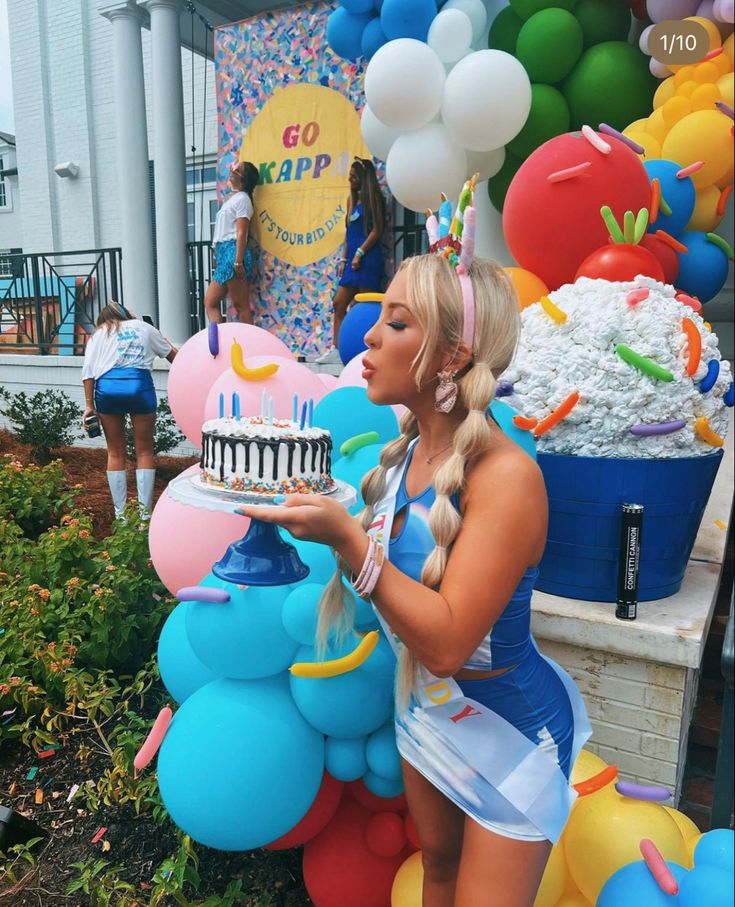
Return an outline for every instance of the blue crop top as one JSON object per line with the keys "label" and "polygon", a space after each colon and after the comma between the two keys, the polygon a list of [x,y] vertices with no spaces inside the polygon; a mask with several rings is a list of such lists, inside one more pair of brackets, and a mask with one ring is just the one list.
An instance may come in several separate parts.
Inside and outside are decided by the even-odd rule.
{"label": "blue crop top", "polygon": [[[464,667],[479,670],[493,670],[518,664],[532,646],[530,631],[530,605],[533,586],[538,574],[537,568],[528,568],[504,610],[490,631]],[[420,582],[424,562],[435,546],[435,541],[428,524],[429,511],[435,500],[434,488],[430,485],[416,496],[410,498],[406,491],[406,475],[413,453],[413,446],[409,451],[401,482],[396,497],[395,514],[406,511],[401,529],[395,537],[390,539],[389,560],[399,569],[413,579]],[[459,492],[452,496],[453,505],[459,512]]]}

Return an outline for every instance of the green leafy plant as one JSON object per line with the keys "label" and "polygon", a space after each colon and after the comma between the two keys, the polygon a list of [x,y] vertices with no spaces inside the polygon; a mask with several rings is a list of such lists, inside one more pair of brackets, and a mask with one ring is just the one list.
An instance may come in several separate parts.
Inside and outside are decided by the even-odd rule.
{"label": "green leafy plant", "polygon": [[32,458],[40,464],[49,463],[51,456],[51,451],[68,445],[82,436],[80,431],[75,429],[80,423],[83,413],[79,406],[70,399],[63,391],[53,390],[40,391],[29,397],[24,391],[12,395],[4,388],[0,388],[0,411],[9,422],[13,431],[22,443],[30,445]]}
{"label": "green leafy plant", "polygon": [[[158,454],[168,452],[176,447],[185,440],[177,425],[170,408],[168,398],[162,397],[158,404],[154,432],[154,453]],[[129,418],[126,422],[126,443],[128,457],[135,462],[136,458],[132,425]]]}
{"label": "green leafy plant", "polygon": [[6,455],[0,461],[0,521],[13,521],[26,538],[35,539],[45,530],[58,523],[62,515],[70,511],[82,490],[81,484],[68,490],[62,466],[58,460],[43,466],[31,464],[27,466]]}
{"label": "green leafy plant", "polygon": [[128,907],[137,902],[135,898],[136,892],[134,886],[119,876],[125,871],[123,866],[115,866],[102,859],[90,859],[71,864],[72,868],[78,871],[79,875],[66,886],[66,895],[81,891],[89,896],[90,907]]}
{"label": "green leafy plant", "polygon": [[33,837],[26,842],[9,847],[7,852],[0,851],[0,896],[4,898],[21,890],[26,880],[36,870],[36,856],[32,851],[35,846],[45,838],[39,837]]}

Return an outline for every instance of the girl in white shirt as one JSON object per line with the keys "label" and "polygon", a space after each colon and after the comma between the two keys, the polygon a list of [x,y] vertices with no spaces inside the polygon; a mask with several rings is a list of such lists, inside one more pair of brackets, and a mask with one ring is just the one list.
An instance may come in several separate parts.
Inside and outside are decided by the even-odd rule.
{"label": "girl in white shirt", "polygon": [[246,246],[250,221],[253,214],[253,192],[257,184],[259,175],[256,167],[251,162],[238,162],[231,170],[229,180],[233,192],[221,207],[217,215],[213,240],[214,244],[215,268],[203,302],[209,322],[222,322],[221,303],[228,294],[236,310],[241,323],[253,323],[249,299],[249,287],[245,264]]}
{"label": "girl in white shirt", "polygon": [[129,414],[132,422],[136,455],[136,485],[142,513],[149,514],[151,510],[155,475],[153,441],[157,402],[151,372],[154,359],[158,356],[172,362],[177,351],[152,325],[138,319],[120,303],[112,301],[100,312],[94,333],[87,343],[82,375],[85,397],[84,427],[90,416],[98,415],[108,447],[107,476],[117,518],[124,513],[127,497],[125,417]]}

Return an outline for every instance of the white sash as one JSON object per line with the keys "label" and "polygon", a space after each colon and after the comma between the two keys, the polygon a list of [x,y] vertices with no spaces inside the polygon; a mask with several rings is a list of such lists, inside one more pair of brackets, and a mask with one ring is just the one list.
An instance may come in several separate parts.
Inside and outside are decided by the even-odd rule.
{"label": "white sash", "polygon": [[[417,754],[424,753],[433,770],[435,784],[449,793],[448,788],[471,806],[482,809],[483,800],[493,813],[507,813],[509,826],[520,817],[524,817],[546,838],[555,843],[563,829],[576,794],[554,757],[527,738],[509,722],[482,704],[465,696],[453,677],[439,678],[419,664],[415,679],[414,694],[406,714],[395,717],[398,742]],[[406,461],[388,471],[386,495],[375,507],[374,519],[367,533],[383,544],[387,557],[397,495]],[[571,677],[551,660],[545,659],[560,677],[572,704],[574,723],[572,764],[592,732],[580,694]],[[398,657],[402,645],[378,610],[374,608],[387,639]],[[481,779],[494,789],[491,793]]]}

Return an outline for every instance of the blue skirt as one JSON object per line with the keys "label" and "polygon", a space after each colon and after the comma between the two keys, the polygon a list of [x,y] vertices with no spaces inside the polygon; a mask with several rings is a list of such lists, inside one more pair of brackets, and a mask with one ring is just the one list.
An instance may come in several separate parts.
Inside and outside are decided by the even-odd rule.
{"label": "blue skirt", "polygon": [[[215,250],[216,266],[211,279],[224,286],[227,282],[235,277],[234,271],[236,247],[236,240],[226,240],[226,241],[215,244]],[[252,251],[246,248],[242,262],[245,269],[245,273],[248,278],[252,277],[253,265],[253,258]]]}
{"label": "blue skirt", "polygon": [[157,408],[157,400],[151,372],[146,369],[123,367],[118,367],[107,370],[95,383],[95,410],[102,415],[146,414],[155,413]]}

